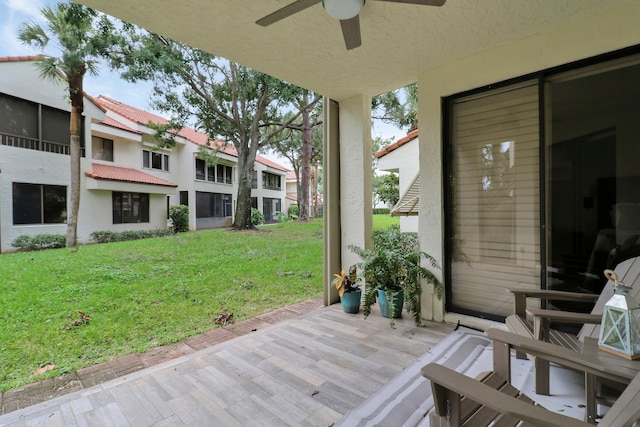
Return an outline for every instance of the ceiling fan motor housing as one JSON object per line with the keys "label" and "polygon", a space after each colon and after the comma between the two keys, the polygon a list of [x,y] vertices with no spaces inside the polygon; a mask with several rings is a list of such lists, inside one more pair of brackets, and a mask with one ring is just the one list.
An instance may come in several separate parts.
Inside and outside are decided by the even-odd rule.
{"label": "ceiling fan motor housing", "polygon": [[365,4],[365,0],[322,0],[323,7],[330,16],[336,19],[343,20],[347,20],[353,18],[359,14]]}

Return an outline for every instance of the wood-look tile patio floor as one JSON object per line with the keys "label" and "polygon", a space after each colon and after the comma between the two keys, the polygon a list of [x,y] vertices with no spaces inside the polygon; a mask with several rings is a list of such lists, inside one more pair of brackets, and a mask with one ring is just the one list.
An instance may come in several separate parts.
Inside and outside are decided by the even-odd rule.
{"label": "wood-look tile patio floor", "polygon": [[19,426],[296,426],[330,426],[355,407],[453,330],[453,326],[440,323],[427,323],[422,327],[416,327],[408,315],[396,321],[396,329],[390,329],[388,320],[374,312],[366,321],[361,314],[351,315],[343,313],[339,304],[288,318],[272,325],[262,322],[255,331],[163,363],[0,416],[0,425]]}

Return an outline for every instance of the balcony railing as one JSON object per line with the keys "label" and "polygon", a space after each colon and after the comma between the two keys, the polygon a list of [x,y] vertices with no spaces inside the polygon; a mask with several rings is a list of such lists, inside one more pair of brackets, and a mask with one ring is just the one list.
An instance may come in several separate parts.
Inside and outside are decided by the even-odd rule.
{"label": "balcony railing", "polygon": [[282,187],[277,185],[273,185],[263,184],[263,189],[270,190],[274,190],[279,191],[283,188]]}
{"label": "balcony railing", "polygon": [[[65,144],[20,136],[0,133],[0,144],[7,146],[33,150],[66,155],[70,155],[69,151],[70,149],[69,144]],[[85,157],[85,148],[81,148],[81,156]]]}

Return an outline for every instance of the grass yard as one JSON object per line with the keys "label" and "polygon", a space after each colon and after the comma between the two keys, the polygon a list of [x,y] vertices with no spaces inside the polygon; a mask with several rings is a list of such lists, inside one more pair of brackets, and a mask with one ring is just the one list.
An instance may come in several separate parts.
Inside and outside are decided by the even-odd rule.
{"label": "grass yard", "polygon": [[[223,230],[192,232],[169,237],[35,252],[0,255],[0,391],[108,360],[116,356],[144,351],[150,348],[180,340],[215,327],[214,320],[225,308],[238,321],[287,305],[322,295],[322,221],[318,220],[307,223],[288,222],[266,227],[263,232],[230,232]],[[31,375],[36,369],[47,365],[55,365],[55,369],[39,375]]]}
{"label": "grass yard", "polygon": [[373,230],[381,230],[386,229],[394,225],[400,225],[400,217],[395,216],[393,217],[388,214],[379,214],[377,215],[373,215]]}

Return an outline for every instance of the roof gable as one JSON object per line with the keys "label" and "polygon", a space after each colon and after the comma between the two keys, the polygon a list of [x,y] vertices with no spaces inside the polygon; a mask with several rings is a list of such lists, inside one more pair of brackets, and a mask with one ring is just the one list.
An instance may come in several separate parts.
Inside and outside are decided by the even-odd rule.
{"label": "roof gable", "polygon": [[375,154],[375,157],[379,159],[380,158],[399,148],[404,145],[417,138],[419,133],[417,128],[415,129],[407,134],[407,135],[394,143],[382,149]]}
{"label": "roof gable", "polygon": [[262,156],[258,155],[256,155],[256,162],[260,163],[268,167],[284,172],[288,172],[290,170],[289,169],[281,165]]}

